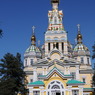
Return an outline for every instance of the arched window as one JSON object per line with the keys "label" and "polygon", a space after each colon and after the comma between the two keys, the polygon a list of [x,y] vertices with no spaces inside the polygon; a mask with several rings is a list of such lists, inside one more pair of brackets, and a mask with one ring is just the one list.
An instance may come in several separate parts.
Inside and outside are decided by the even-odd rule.
{"label": "arched window", "polygon": [[25,59],[25,66],[27,66],[27,59]]}
{"label": "arched window", "polygon": [[84,60],[82,56],[81,59],[81,63],[84,63]]}
{"label": "arched window", "polygon": [[59,49],[59,45],[60,44],[56,43],[56,48]]}
{"label": "arched window", "polygon": [[54,24],[57,24],[57,19],[58,18],[54,17]]}
{"label": "arched window", "polygon": [[[64,93],[65,89],[63,85],[60,81],[54,80],[56,81],[53,81],[48,85],[47,90],[47,94],[45,95],[51,95],[49,94],[53,95],[64,95]],[[61,94],[61,93],[62,93],[63,94]]]}
{"label": "arched window", "polygon": [[62,51],[64,51],[64,43],[62,41]]}
{"label": "arched window", "polygon": [[55,42],[54,44],[53,42],[53,48],[57,47],[56,46]]}
{"label": "arched window", "polygon": [[50,52],[50,43],[48,43],[48,49]]}
{"label": "arched window", "polygon": [[31,66],[33,63],[33,59],[30,59]]}
{"label": "arched window", "polygon": [[89,59],[88,57],[87,59],[87,63],[90,64]]}
{"label": "arched window", "polygon": [[61,88],[57,85],[53,85],[51,89],[59,89]]}

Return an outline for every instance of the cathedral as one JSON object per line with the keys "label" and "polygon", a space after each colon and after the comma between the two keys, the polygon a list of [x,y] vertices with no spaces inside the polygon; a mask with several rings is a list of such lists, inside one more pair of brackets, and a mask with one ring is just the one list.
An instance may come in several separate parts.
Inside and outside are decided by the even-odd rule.
{"label": "cathedral", "polygon": [[91,95],[93,90],[92,87],[92,81],[93,71],[91,65],[90,51],[89,50],[83,43],[82,38],[83,40],[83,37],[80,30],[80,26],[78,23],[77,27],[78,26],[76,38],[77,38],[77,42],[75,46],[73,47],[70,43],[67,37],[67,33],[62,22],[63,22],[63,14],[62,10],[59,10],[58,8],[60,1],[61,0],[51,0],[52,10],[48,12],[48,27],[46,33],[45,31],[45,36],[44,43],[41,47],[37,47],[36,44],[36,36],[34,32],[35,32],[35,27],[33,27],[33,32],[31,38],[31,43],[28,49],[27,48],[24,54],[24,70],[27,76],[26,75],[27,83],[28,81],[27,87],[29,90],[29,95]]}

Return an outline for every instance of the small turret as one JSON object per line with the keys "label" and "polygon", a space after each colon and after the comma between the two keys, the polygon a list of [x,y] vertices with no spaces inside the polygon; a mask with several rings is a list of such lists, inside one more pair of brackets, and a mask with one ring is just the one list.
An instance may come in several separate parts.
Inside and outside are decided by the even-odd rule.
{"label": "small turret", "polygon": [[91,65],[90,57],[90,53],[87,47],[83,44],[82,40],[82,36],[80,32],[80,25],[78,23],[77,27],[78,25],[78,30],[77,39],[77,43],[75,47],[74,48],[73,52],[73,56],[76,60],[77,59],[78,62],[79,60],[82,64],[86,64]]}

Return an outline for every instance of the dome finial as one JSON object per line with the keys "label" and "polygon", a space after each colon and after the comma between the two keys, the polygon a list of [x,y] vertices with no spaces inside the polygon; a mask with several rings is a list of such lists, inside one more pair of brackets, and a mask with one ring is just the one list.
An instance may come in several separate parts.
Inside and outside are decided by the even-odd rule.
{"label": "dome finial", "polygon": [[82,43],[82,36],[80,32],[80,24],[77,25],[78,29],[77,39],[77,43],[80,44]]}
{"label": "dome finial", "polygon": [[34,32],[35,28],[34,25],[32,28],[33,32],[32,30],[32,35],[31,39],[32,45],[35,45],[36,39]]}

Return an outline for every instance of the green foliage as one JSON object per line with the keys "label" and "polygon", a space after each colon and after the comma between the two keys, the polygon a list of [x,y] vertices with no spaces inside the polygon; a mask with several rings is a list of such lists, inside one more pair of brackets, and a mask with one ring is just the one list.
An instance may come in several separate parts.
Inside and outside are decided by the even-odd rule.
{"label": "green foliage", "polygon": [[25,95],[27,91],[27,89],[25,87],[25,82],[24,84],[25,78],[25,74],[23,70],[23,65],[21,60],[21,56],[18,52],[15,57],[13,54],[8,53],[4,55],[3,59],[1,59],[0,68],[0,73],[1,77],[0,82],[0,95],[17,95],[18,93],[22,93],[20,94]]}

